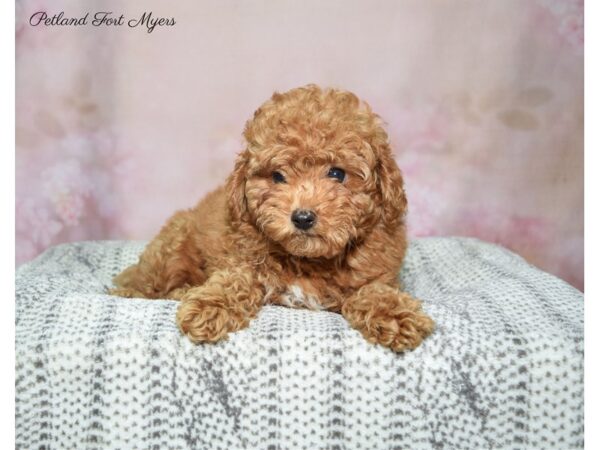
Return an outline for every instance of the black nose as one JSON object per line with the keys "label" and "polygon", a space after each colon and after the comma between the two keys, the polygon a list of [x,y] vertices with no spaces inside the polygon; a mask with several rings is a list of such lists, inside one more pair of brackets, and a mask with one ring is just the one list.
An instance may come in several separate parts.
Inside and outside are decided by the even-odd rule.
{"label": "black nose", "polygon": [[298,209],[293,212],[291,216],[291,220],[294,224],[296,228],[303,230],[309,229],[315,224],[316,220],[316,216],[314,212],[309,210]]}

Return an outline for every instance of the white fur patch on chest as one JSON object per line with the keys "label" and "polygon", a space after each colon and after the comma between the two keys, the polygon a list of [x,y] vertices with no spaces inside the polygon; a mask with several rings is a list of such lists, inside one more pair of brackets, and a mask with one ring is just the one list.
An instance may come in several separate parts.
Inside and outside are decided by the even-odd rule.
{"label": "white fur patch on chest", "polygon": [[317,298],[312,295],[305,294],[301,287],[297,285],[290,285],[280,298],[280,303],[285,306],[296,308],[305,308],[313,310],[322,310],[324,309]]}

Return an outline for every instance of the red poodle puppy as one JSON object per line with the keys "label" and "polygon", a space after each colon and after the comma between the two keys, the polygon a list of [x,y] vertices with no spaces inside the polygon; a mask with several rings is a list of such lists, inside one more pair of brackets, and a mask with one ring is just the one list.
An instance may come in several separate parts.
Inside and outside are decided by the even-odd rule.
{"label": "red poodle puppy", "polygon": [[402,177],[391,152],[387,135],[378,116],[352,93],[310,85],[274,95],[257,110],[245,129],[246,148],[238,157],[233,172],[224,186],[206,196],[195,208],[177,212],[148,245],[137,263],[117,276],[112,294],[131,297],[180,299],[176,323],[193,342],[215,342],[246,326],[265,303],[339,312],[368,340],[398,351],[415,348],[433,331],[434,323],[422,310],[420,302],[401,290],[398,277],[407,244],[404,216],[407,206]]}

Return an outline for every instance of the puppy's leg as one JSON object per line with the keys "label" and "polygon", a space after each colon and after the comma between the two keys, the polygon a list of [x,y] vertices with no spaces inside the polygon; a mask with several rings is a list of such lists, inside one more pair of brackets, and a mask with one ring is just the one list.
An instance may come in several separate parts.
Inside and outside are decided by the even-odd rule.
{"label": "puppy's leg", "polygon": [[181,330],[185,334],[194,342],[215,342],[225,337],[227,333],[239,330],[247,326],[251,318],[255,316],[264,302],[264,289],[255,279],[250,269],[236,268],[214,272],[204,285],[192,288],[185,293],[177,312],[177,323]]}
{"label": "puppy's leg", "polygon": [[397,289],[381,283],[373,283],[363,287],[352,296],[346,300],[342,307],[342,313],[352,326],[362,333],[368,341],[386,346],[397,352],[416,348],[424,338],[431,334],[434,328],[434,321],[422,311],[420,301]]}
{"label": "puppy's leg", "polygon": [[158,298],[169,298],[180,299],[184,292],[189,286],[201,284],[207,279],[202,269],[203,259],[197,244],[193,237],[197,235],[192,210],[177,212],[161,230],[159,234],[149,243],[140,257],[138,263],[127,268],[113,280],[117,288],[109,290],[109,294],[127,297]]}

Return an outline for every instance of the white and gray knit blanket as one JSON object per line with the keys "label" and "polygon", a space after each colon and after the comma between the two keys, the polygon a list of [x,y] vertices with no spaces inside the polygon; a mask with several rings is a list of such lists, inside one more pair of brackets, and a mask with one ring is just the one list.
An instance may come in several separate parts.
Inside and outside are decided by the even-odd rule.
{"label": "white and gray knit blanket", "polygon": [[250,327],[217,344],[194,345],[179,333],[174,321],[176,301],[114,298],[105,294],[113,276],[137,258],[144,243],[110,242],[85,242],[54,247],[33,261],[18,268],[16,284],[16,448],[74,449],[95,448],[134,449],[517,449],[570,449],[583,447],[583,295],[564,282],[527,264],[523,259],[499,247],[467,238],[424,238],[412,242],[400,276],[407,291],[424,301],[424,308],[437,322],[436,332],[414,351],[401,354],[368,343],[338,314],[266,306]]}

